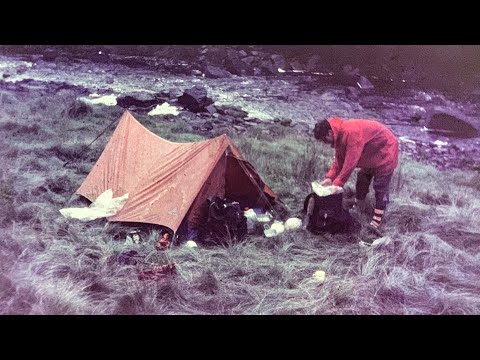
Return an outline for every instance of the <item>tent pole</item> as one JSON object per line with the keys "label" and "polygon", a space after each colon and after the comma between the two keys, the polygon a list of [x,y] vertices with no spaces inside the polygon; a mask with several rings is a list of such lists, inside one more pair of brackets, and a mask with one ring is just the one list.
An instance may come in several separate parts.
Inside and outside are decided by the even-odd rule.
{"label": "tent pole", "polygon": [[[117,118],[111,122],[90,144],[87,145],[87,149],[85,150],[89,149],[92,144],[101,136],[106,132],[106,130],[110,128],[114,123],[120,119],[121,118]],[[62,166],[64,167],[73,161],[69,160]]]}
{"label": "tent pole", "polygon": [[[107,129],[111,127],[114,123],[120,119],[122,117],[120,117],[115,119],[96,137],[88,146],[87,144],[87,149],[89,149],[92,144],[102,135],[104,134]],[[76,193],[73,193],[67,200],[64,204],[68,204]],[[71,160],[64,163],[63,167],[64,167],[70,163],[71,163]]]}
{"label": "tent pole", "polygon": [[88,149],[98,138],[104,134],[107,129],[111,127],[114,123],[120,119],[121,118],[117,118],[113,120],[99,135],[88,145],[87,146]]}
{"label": "tent pole", "polygon": [[[256,188],[260,196],[265,202],[265,203],[270,205],[270,210],[274,213],[273,215],[279,216],[278,212],[274,209],[273,205],[271,204],[269,200],[266,196],[264,192],[260,187],[255,180],[252,179],[251,183],[252,182]],[[235,157],[240,164],[240,165],[245,172],[246,174],[250,174],[247,169],[242,160],[238,159]]]}

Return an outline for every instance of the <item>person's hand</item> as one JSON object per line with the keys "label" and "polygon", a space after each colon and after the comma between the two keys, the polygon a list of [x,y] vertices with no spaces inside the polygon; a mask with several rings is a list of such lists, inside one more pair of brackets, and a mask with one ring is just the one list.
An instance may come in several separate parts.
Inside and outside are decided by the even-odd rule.
{"label": "person's hand", "polygon": [[343,188],[341,187],[337,187],[339,186],[335,187],[334,186],[333,191],[332,193],[334,194],[343,192]]}
{"label": "person's hand", "polygon": [[332,180],[328,178],[327,178],[322,181],[320,183],[321,186],[328,186],[332,185]]}

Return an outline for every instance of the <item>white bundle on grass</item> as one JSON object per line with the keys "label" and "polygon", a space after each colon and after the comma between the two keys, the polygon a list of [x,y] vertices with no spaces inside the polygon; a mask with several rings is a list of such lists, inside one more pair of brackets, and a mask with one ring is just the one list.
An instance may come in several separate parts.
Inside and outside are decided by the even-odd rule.
{"label": "white bundle on grass", "polygon": [[107,217],[115,215],[124,205],[128,198],[128,193],[120,197],[113,198],[113,191],[110,189],[100,195],[89,207],[85,208],[65,208],[59,210],[62,215],[66,218],[70,218],[77,219],[83,221],[89,221],[97,219],[103,217]]}
{"label": "white bundle on grass", "polygon": [[339,193],[343,192],[343,188],[335,185],[323,186],[317,181],[315,181],[311,183],[312,189],[315,194],[321,197],[327,196],[331,195],[335,193]]}

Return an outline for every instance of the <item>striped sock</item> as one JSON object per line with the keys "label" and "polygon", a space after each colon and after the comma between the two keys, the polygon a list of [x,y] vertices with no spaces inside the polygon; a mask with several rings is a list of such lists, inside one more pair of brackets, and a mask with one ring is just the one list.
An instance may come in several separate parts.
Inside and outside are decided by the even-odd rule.
{"label": "striped sock", "polygon": [[385,210],[375,209],[374,211],[374,215],[370,224],[372,226],[376,229],[379,227],[383,217]]}

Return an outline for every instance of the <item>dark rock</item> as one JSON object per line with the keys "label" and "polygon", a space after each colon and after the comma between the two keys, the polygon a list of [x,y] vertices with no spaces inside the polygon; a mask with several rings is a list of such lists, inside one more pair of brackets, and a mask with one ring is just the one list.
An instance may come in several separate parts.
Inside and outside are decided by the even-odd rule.
{"label": "dark rock", "polygon": [[243,118],[247,116],[248,112],[245,111],[238,107],[232,106],[228,106],[222,105],[224,106],[218,106],[217,109],[218,113],[222,115],[226,115],[237,118]]}
{"label": "dark rock", "polygon": [[215,66],[207,65],[205,68],[205,76],[209,78],[228,78],[232,76],[233,75],[229,72],[220,68]]}
{"label": "dark rock", "polygon": [[[64,82],[63,83],[49,82],[48,84],[47,82],[48,88],[48,92],[53,94],[57,94],[57,95],[62,91],[67,90],[65,91],[70,91],[78,95],[87,95],[91,92],[89,90],[83,87],[68,83]],[[100,89],[98,92],[100,93]]]}
{"label": "dark rock", "polygon": [[226,70],[233,74],[241,76],[252,75],[253,75],[253,71],[252,67],[240,59],[238,58],[227,58],[224,62],[224,66]]}
{"label": "dark rock", "polygon": [[274,65],[273,61],[269,60],[265,60],[260,64],[259,68],[262,72],[262,74],[269,75],[277,75],[278,73],[278,68]]}
{"label": "dark rock", "polygon": [[441,107],[433,107],[428,110],[426,115],[427,117],[427,128],[445,136],[448,136],[464,138],[471,138],[479,135],[479,131],[477,127],[473,125],[474,120],[465,115],[459,111],[454,109]]}
{"label": "dark rock", "polygon": [[183,95],[178,98],[178,103],[185,108],[193,112],[201,112],[206,110],[209,105],[213,104],[213,100],[207,96],[207,90],[201,86],[197,85],[192,88],[185,91]]}
{"label": "dark rock", "polygon": [[134,93],[123,94],[117,98],[117,105],[125,109],[132,107],[144,108],[146,109],[158,104],[159,104],[159,99],[155,95],[148,93],[142,92]]}

